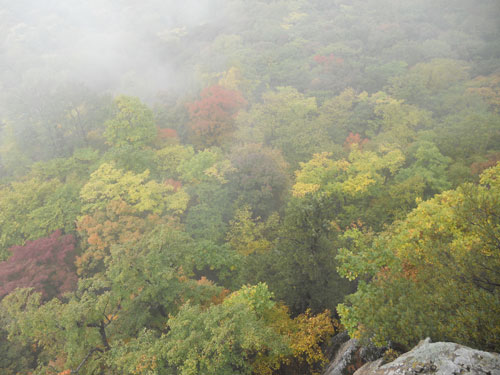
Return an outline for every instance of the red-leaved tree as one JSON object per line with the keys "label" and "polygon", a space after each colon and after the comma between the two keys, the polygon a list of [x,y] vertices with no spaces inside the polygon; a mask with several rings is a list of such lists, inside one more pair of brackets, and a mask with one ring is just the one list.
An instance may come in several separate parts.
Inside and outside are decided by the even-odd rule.
{"label": "red-leaved tree", "polygon": [[357,145],[358,148],[361,149],[370,141],[366,138],[361,138],[360,134],[358,133],[354,133],[350,132],[343,145],[344,149],[348,150],[352,150],[353,145]]}
{"label": "red-leaved tree", "polygon": [[75,272],[73,263],[75,254],[75,240],[73,235],[62,235],[60,230],[57,230],[48,237],[26,242],[25,246],[15,246],[10,249],[12,256],[6,261],[0,263],[0,299],[17,288],[31,287],[42,294],[45,300],[71,290],[76,285],[77,277]]}
{"label": "red-leaved tree", "polygon": [[239,91],[227,89],[218,85],[212,85],[202,91],[200,100],[194,102],[187,105],[190,119],[188,133],[190,140],[196,147],[201,148],[215,146],[220,146],[230,139],[234,129],[234,119],[239,110],[245,106],[247,103]]}

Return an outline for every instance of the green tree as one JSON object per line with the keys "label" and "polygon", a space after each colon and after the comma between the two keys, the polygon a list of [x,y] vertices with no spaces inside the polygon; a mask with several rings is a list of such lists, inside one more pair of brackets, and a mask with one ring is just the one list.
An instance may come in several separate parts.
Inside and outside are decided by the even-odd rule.
{"label": "green tree", "polygon": [[327,308],[332,309],[354,288],[352,284],[344,282],[336,272],[337,263],[335,259],[338,248],[342,247],[342,232],[352,226],[381,226],[379,214],[370,206],[374,196],[398,170],[405,159],[399,150],[388,150],[378,153],[360,150],[358,144],[353,144],[347,159],[333,160],[330,153],[315,154],[309,162],[301,164],[301,168],[296,173],[296,182],[292,189],[293,198],[289,201],[278,236],[278,241],[271,252],[260,257],[262,272],[255,272],[254,277],[259,277],[266,281],[277,296],[285,301],[293,313],[305,312],[308,307],[314,312],[319,312]]}
{"label": "green tree", "polygon": [[[79,369],[81,374],[92,374],[103,371],[109,374],[120,374],[128,366],[132,366],[134,349],[141,346],[148,333],[157,340],[167,332],[166,325],[170,315],[176,315],[182,305],[188,300],[194,305],[209,305],[218,298],[223,289],[205,279],[197,280],[194,276],[194,270],[213,260],[213,256],[198,257],[192,242],[186,234],[168,225],[161,225],[156,227],[154,232],[137,243],[112,246],[106,262],[106,271],[92,278],[80,279],[78,289],[63,299],[55,299],[40,305],[39,294],[28,294],[27,302],[11,306],[11,319],[6,327],[10,340],[22,340],[36,342],[39,351],[37,373],[59,372]],[[22,289],[7,298],[24,293]],[[146,355],[144,351],[139,356]]]}
{"label": "green tree", "polygon": [[291,87],[280,87],[275,91],[270,91],[262,94],[262,103],[253,105],[249,111],[240,113],[238,117],[239,139],[247,143],[256,142],[262,143],[266,146],[281,150],[286,160],[293,168],[301,161],[307,160],[315,152],[323,151],[329,146],[328,136],[325,130],[316,126],[314,120],[317,115],[317,105],[314,97],[307,97]]}
{"label": "green tree", "polygon": [[117,148],[128,145],[132,145],[138,148],[150,145],[157,135],[157,129],[155,125],[153,113],[148,107],[141,103],[138,98],[123,96],[118,96],[115,100],[115,115],[113,119],[107,121],[105,125],[106,129],[104,135],[109,145]]}
{"label": "green tree", "polygon": [[14,375],[20,373],[28,373],[32,371],[36,368],[41,352],[40,347],[32,340],[20,335],[18,320],[23,318],[24,311],[36,308],[40,302],[40,294],[32,298],[30,289],[20,289],[3,298],[0,302],[0,370],[3,374],[10,375]]}
{"label": "green tree", "polygon": [[408,168],[400,170],[396,178],[399,182],[410,178],[419,177],[426,183],[424,194],[425,198],[430,197],[434,194],[449,189],[451,185],[447,178],[447,169],[452,159],[442,155],[437,147],[434,143],[427,141],[420,141],[413,145],[411,149],[415,150],[413,156],[415,160]]}
{"label": "green tree", "polygon": [[273,310],[276,305],[265,284],[259,284],[253,287],[245,287],[227,297],[222,304],[211,306],[208,310],[203,310],[198,306],[184,305],[176,317],[169,320],[170,331],[167,335],[165,350],[166,357],[169,363],[175,366],[181,375],[196,374],[255,374],[260,362],[265,361],[271,368],[279,367],[280,357],[290,353],[289,347],[286,336],[273,327]]}
{"label": "green tree", "polygon": [[403,221],[395,223],[390,229],[376,237],[358,232],[347,233],[352,245],[341,251],[338,258],[341,263],[340,272],[349,279],[360,278],[358,291],[347,298],[347,303],[338,307],[343,323],[353,336],[372,340],[379,344],[383,344],[390,340],[410,347],[422,338],[428,336],[435,340],[450,340],[486,350],[498,350],[500,300],[499,279],[500,261],[498,246],[500,227],[498,211],[500,196],[500,165],[483,172],[480,185],[465,184],[455,190],[445,192],[421,204]]}
{"label": "green tree", "polygon": [[81,185],[68,182],[64,184],[57,179],[44,180],[34,177],[10,184],[2,187],[0,191],[0,259],[5,260],[9,254],[8,249],[14,245],[22,245],[28,240],[34,240],[48,235],[58,229],[63,229],[66,234],[75,230],[75,220],[80,211],[80,203],[77,197]]}
{"label": "green tree", "polygon": [[236,206],[250,205],[254,211],[256,215],[266,218],[273,212],[280,210],[284,203],[287,196],[289,185],[289,177],[287,173],[288,165],[284,160],[280,152],[263,146],[259,144],[248,144],[240,146],[234,148],[229,157],[232,165],[234,169],[228,174],[228,187],[230,191],[230,196],[235,202]]}
{"label": "green tree", "polygon": [[98,94],[78,84],[53,85],[36,83],[20,89],[16,94],[8,96],[5,117],[8,137],[16,146],[10,145],[11,150],[17,149],[21,154],[23,159],[26,158],[32,162],[46,160],[56,157],[69,157],[76,149],[89,146],[96,147],[102,146],[102,124],[109,118],[110,108],[110,101],[107,96]]}
{"label": "green tree", "polygon": [[191,158],[183,160],[177,169],[181,181],[186,184],[189,193],[191,197],[190,205],[186,215],[185,221],[187,230],[194,238],[210,240],[215,243],[221,244],[225,236],[226,229],[226,225],[232,214],[232,203],[229,196],[228,189],[228,174],[234,170],[229,160],[225,158],[220,149],[214,148],[210,148],[199,152]]}

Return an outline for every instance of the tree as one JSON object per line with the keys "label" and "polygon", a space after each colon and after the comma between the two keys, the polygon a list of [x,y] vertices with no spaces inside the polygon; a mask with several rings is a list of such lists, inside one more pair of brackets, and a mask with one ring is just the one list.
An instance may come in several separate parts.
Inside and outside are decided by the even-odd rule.
{"label": "tree", "polygon": [[102,158],[102,162],[113,163],[115,164],[117,168],[137,173],[142,173],[147,170],[149,171],[152,176],[159,177],[159,172],[157,169],[155,152],[152,148],[146,147],[139,147],[130,144],[118,147],[114,147],[106,151]]}
{"label": "tree", "polygon": [[99,271],[103,271],[104,261],[109,255],[111,246],[118,245],[131,245],[138,242],[146,232],[153,230],[151,229],[164,221],[156,214],[149,214],[145,217],[139,212],[122,200],[111,200],[103,210],[98,210],[90,215],[85,215],[80,218],[77,224],[78,231],[86,238],[85,251],[77,258],[76,264],[79,275],[88,275]]}
{"label": "tree", "polygon": [[15,246],[10,249],[13,255],[6,261],[0,263],[0,299],[4,297],[17,288],[34,288],[35,291],[41,292],[44,299],[50,299],[51,297],[58,296],[73,289],[76,285],[76,275],[73,264],[75,253],[75,238],[71,235],[62,235],[60,231],[56,231],[48,237],[26,242],[25,246]]}
{"label": "tree", "polygon": [[433,142],[425,141],[420,141],[413,145],[414,154],[415,162],[407,168],[400,170],[396,178],[399,181],[403,181],[406,179],[413,178],[417,176],[423,179],[425,183],[425,198],[429,197],[436,193],[449,189],[451,185],[446,176],[446,170],[452,159],[442,155],[437,147]]}
{"label": "tree", "polygon": [[266,218],[273,212],[279,210],[283,205],[289,185],[289,178],[287,174],[288,165],[284,160],[280,152],[258,144],[248,144],[234,148],[230,156],[231,165],[235,168],[228,175],[228,183],[231,195],[237,206],[250,205],[256,215]]}
{"label": "tree", "polygon": [[185,218],[186,229],[194,238],[210,240],[218,244],[222,243],[225,235],[226,225],[232,214],[232,204],[228,190],[228,174],[234,170],[229,160],[225,158],[220,149],[214,148],[210,148],[199,152],[191,158],[183,160],[180,164],[177,170],[180,175],[180,180],[185,183],[191,197],[190,205]]}
{"label": "tree", "polygon": [[258,142],[268,147],[281,150],[286,161],[294,168],[302,161],[307,160],[313,153],[323,151],[330,145],[328,135],[323,127],[318,127],[314,120],[317,115],[317,106],[315,97],[307,97],[291,87],[280,87],[275,91],[265,92],[262,96],[262,103],[253,105],[249,111],[240,113],[238,117],[238,138],[245,143],[253,143]]}
{"label": "tree", "polygon": [[234,170],[229,160],[225,158],[222,152],[219,148],[214,147],[200,151],[193,155],[190,152],[188,157],[182,160],[177,167],[177,171],[180,175],[180,179],[185,183],[195,185],[205,182],[216,182],[220,184],[224,184],[227,183],[227,174]]}
{"label": "tree", "polygon": [[417,131],[424,129],[431,124],[431,113],[421,109],[413,105],[406,104],[403,100],[399,100],[392,97],[383,92],[377,92],[371,96],[368,100],[374,104],[373,112],[377,117],[366,134],[375,141],[381,144],[392,145],[402,148],[406,147],[415,140]]}
{"label": "tree", "polygon": [[308,308],[315,314],[328,309],[333,309],[345,296],[353,291],[354,284],[345,281],[335,272],[338,264],[335,259],[338,250],[342,245],[339,236],[340,232],[334,219],[339,212],[338,204],[335,199],[318,196],[308,196],[303,198],[295,198],[290,201],[285,212],[283,223],[278,233],[277,243],[268,253],[264,253],[257,259],[259,267],[255,267],[253,277],[266,282],[279,299],[284,301],[294,315],[305,313]]}
{"label": "tree", "polygon": [[119,96],[114,100],[115,108],[115,115],[113,119],[107,121],[105,125],[106,129],[104,133],[108,144],[113,147],[119,148],[125,146],[130,145],[137,148],[140,148],[151,144],[157,135],[157,129],[154,121],[154,117],[152,111],[148,107],[141,103],[138,98],[123,96]]}
{"label": "tree", "polygon": [[8,249],[15,245],[23,245],[26,240],[33,240],[47,236],[60,228],[66,233],[74,232],[75,220],[80,211],[80,203],[77,197],[80,187],[80,182],[74,183],[68,181],[65,185],[57,179],[44,180],[34,177],[9,184],[0,188],[0,259],[6,259],[9,254]]}
{"label": "tree", "polygon": [[190,121],[188,125],[188,136],[192,144],[199,148],[197,149],[215,146],[222,146],[230,140],[234,131],[234,120],[239,110],[246,106],[246,101],[238,91],[228,89],[218,85],[213,85],[201,91],[201,99],[188,105]]}
{"label": "tree", "polygon": [[85,250],[77,259],[78,273],[89,275],[98,271],[103,271],[103,263],[108,255],[112,245],[123,245],[129,243],[135,243],[147,232],[160,222],[179,216],[186,210],[189,199],[187,194],[182,188],[166,183],[161,184],[153,180],[149,180],[149,171],[138,174],[117,169],[111,164],[104,163],[91,175],[90,179],[80,192],[80,197],[82,201],[82,215],[77,222],[78,229],[85,239],[87,243]]}
{"label": "tree", "polygon": [[177,316],[169,320],[170,331],[166,337],[165,355],[169,363],[175,366],[182,375],[203,373],[207,374],[246,374],[257,373],[258,367],[265,364],[272,369],[279,367],[280,357],[290,353],[286,336],[273,327],[273,311],[276,305],[265,284],[260,284],[253,287],[245,287],[227,297],[221,304],[215,305],[204,311],[198,306],[184,305]]}
{"label": "tree", "polygon": [[[473,81],[467,81],[473,67],[467,62],[468,58],[461,60],[456,60],[444,58],[440,58],[425,62],[419,62],[402,74],[391,77],[389,81],[390,85],[384,89],[393,97],[397,99],[403,100],[407,103],[424,109],[432,111],[434,118],[439,118],[455,112],[459,108],[474,106],[476,102],[481,102],[480,96],[476,95],[471,95],[471,91],[467,90],[465,86],[474,85]],[[462,36],[458,37],[463,40]]]}
{"label": "tree", "polygon": [[54,86],[53,82],[43,84],[37,83],[20,89],[17,94],[8,96],[8,105],[6,113],[7,125],[13,141],[21,153],[31,161],[39,161],[48,160],[55,157],[69,157],[77,148],[93,146],[102,146],[101,136],[103,123],[109,118],[110,99],[105,95],[100,95],[79,84],[68,84]]}
{"label": "tree", "polygon": [[457,111],[445,117],[441,126],[435,129],[436,136],[434,142],[443,154],[452,158],[465,160],[469,166],[474,160],[474,156],[484,155],[489,152],[493,151],[497,151],[497,145],[500,139],[500,115],[498,114],[486,111],[480,106],[473,106],[473,107]]}
{"label": "tree", "polygon": [[[10,340],[32,340],[37,343],[39,354],[37,372],[42,373],[60,372],[80,369],[80,373],[87,374],[103,371],[108,374],[133,373],[129,366],[135,369],[153,349],[159,349],[155,342],[168,331],[166,324],[170,316],[176,315],[183,304],[188,300],[194,305],[209,306],[223,296],[223,289],[204,279],[196,279],[194,273],[196,267],[204,268],[207,262],[211,262],[217,254],[200,256],[188,235],[170,225],[158,225],[153,231],[136,243],[128,243],[111,247],[105,271],[94,277],[80,279],[76,290],[61,300],[53,299],[43,304],[33,302],[19,307],[12,305],[12,318],[6,328],[9,332]],[[30,299],[39,299],[38,294],[31,293]],[[162,353],[152,352],[158,357]]]}
{"label": "tree", "polygon": [[190,146],[179,145],[175,144],[176,145],[168,145],[156,151],[156,163],[162,177],[168,179],[179,180],[180,174],[178,171],[178,168],[183,161],[190,159],[194,156],[194,149]]}
{"label": "tree", "polygon": [[360,277],[358,291],[347,298],[347,304],[338,307],[343,323],[353,336],[373,340],[380,345],[392,341],[410,347],[423,337],[429,336],[434,340],[449,340],[486,350],[495,351],[500,347],[499,337],[500,295],[500,260],[499,251],[500,225],[498,212],[500,196],[500,164],[485,171],[481,177],[480,185],[465,184],[455,190],[445,192],[421,204],[402,221],[396,223],[385,232],[376,237],[356,231],[347,234],[351,241],[351,246],[339,252],[340,272],[350,279]]}
{"label": "tree", "polygon": [[21,334],[20,329],[20,320],[26,310],[31,310],[38,307],[40,304],[41,297],[40,293],[34,293],[31,287],[26,289],[17,289],[6,296],[0,301],[0,370],[2,374],[11,375],[22,373],[31,373],[36,367],[41,354],[40,347],[32,340]]}
{"label": "tree", "polygon": [[276,295],[284,300],[294,313],[303,313],[309,308],[315,313],[334,308],[353,289],[353,284],[344,282],[336,272],[338,264],[335,258],[338,248],[342,247],[343,242],[342,235],[343,231],[353,226],[376,226],[381,225],[379,217],[371,206],[371,201],[385,185],[387,181],[402,165],[404,158],[400,150],[386,150],[378,153],[360,150],[358,144],[352,144],[350,153],[346,159],[333,160],[330,153],[315,154],[309,162],[301,163],[301,167],[296,173],[296,181],[292,188],[293,197],[288,203],[278,237],[278,241],[269,255],[260,257],[262,272],[256,272],[256,276],[265,280]]}
{"label": "tree", "polygon": [[319,112],[317,122],[328,131],[328,134],[334,142],[339,143],[348,137],[349,133],[362,133],[366,130],[364,128],[358,129],[359,125],[366,126],[367,119],[362,119],[366,121],[353,121],[352,117],[356,117],[356,113],[363,113],[359,109],[357,105],[361,101],[362,95],[356,95],[352,88],[347,88],[339,95],[325,101],[318,110]]}
{"label": "tree", "polygon": [[252,218],[252,212],[250,206],[245,206],[235,211],[234,219],[230,221],[230,228],[227,235],[227,239],[230,246],[239,253],[248,256],[254,254],[261,254],[271,251],[276,242],[277,231],[279,223],[279,216],[276,214],[270,215],[266,221],[260,221],[261,217]]}
{"label": "tree", "polygon": [[153,180],[149,180],[149,171],[147,170],[139,174],[128,172],[118,169],[111,163],[103,163],[96,171],[91,174],[90,179],[80,192],[80,196],[82,203],[82,212],[85,214],[105,209],[110,202],[116,200],[122,200],[128,204],[134,209],[141,213],[152,213],[161,215],[168,214],[174,215],[183,213],[186,208],[187,202],[189,198],[183,189],[176,190],[174,186],[167,184],[161,184]]}
{"label": "tree", "polygon": [[31,170],[29,175],[41,180],[46,181],[56,179],[66,184],[79,184],[83,185],[88,179],[90,175],[99,165],[100,156],[98,151],[89,147],[75,150],[72,156],[67,158],[55,158],[47,161],[37,162],[31,165]]}
{"label": "tree", "polygon": [[478,95],[483,98],[490,106],[496,113],[500,112],[500,72],[498,71],[488,76],[479,76],[470,81],[468,85],[468,92]]}
{"label": "tree", "polygon": [[296,182],[292,189],[292,194],[297,197],[303,197],[309,194],[320,196],[333,196],[351,198],[356,198],[367,194],[374,187],[387,181],[387,175],[394,175],[404,162],[404,156],[398,148],[393,150],[381,148],[381,152],[365,151],[361,150],[359,144],[352,144],[350,152],[347,159],[331,160],[332,154],[326,152],[315,154],[309,162],[301,164],[300,170],[296,171]]}

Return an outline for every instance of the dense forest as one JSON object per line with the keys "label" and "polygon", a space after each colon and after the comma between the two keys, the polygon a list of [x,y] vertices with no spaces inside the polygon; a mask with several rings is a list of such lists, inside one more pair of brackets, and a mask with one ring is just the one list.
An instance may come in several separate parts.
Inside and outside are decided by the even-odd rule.
{"label": "dense forest", "polygon": [[500,352],[500,3],[496,0],[276,0],[132,1],[20,1],[1,3],[0,22],[0,374],[67,374],[290,375],[319,374],[325,364],[325,346],[333,335],[343,330],[364,342],[404,352],[426,336],[437,341],[451,341],[488,351]]}

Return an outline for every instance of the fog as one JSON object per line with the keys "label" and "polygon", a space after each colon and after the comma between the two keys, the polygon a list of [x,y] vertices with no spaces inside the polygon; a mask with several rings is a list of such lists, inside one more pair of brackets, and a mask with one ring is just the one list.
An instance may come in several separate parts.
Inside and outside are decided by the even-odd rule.
{"label": "fog", "polygon": [[176,56],[169,53],[168,43],[177,41],[192,28],[214,19],[217,2],[207,0],[167,1],[147,0],[142,2],[98,0],[83,1],[71,0],[21,0],[17,1],[1,1],[0,6],[0,59],[1,83],[4,89],[35,85],[48,80],[52,84],[66,82],[81,82],[93,89],[137,95],[147,99],[159,91],[171,89],[186,84],[186,76],[179,76]]}
{"label": "fog", "polygon": [[[0,4],[0,84],[3,92],[38,86],[51,87],[61,83],[80,82],[99,92],[122,93],[138,96],[150,103],[158,92],[174,92],[200,86],[198,71],[185,65],[195,60],[209,43],[199,44],[203,40],[213,42],[220,34],[233,35],[243,32],[264,30],[253,43],[253,59],[259,54],[272,54],[275,47],[263,44],[269,42],[280,45],[296,37],[291,31],[280,29],[279,22],[288,22],[307,8],[307,1],[284,1],[251,2],[223,0],[203,0],[169,1],[151,0],[141,1],[91,0],[87,1],[67,0],[22,0],[16,1],[2,0]],[[491,46],[484,43],[487,38],[493,38],[498,28],[499,6],[490,1],[477,5],[472,1],[406,1],[381,3],[372,1],[317,1],[317,6],[326,10],[334,17],[341,16],[336,22],[317,30],[330,37],[330,43],[345,44],[338,51],[350,54],[359,54],[359,38],[367,45],[362,53],[369,52],[374,39],[383,36],[375,52],[375,58],[393,40],[388,56],[394,61],[406,61],[411,65],[424,57],[474,58],[475,53]],[[376,16],[385,21],[388,29],[368,27]],[[299,44],[291,47],[298,51],[316,48],[313,41],[307,46]],[[457,24],[456,16],[463,17],[461,29],[446,30],[452,24]],[[329,28],[345,28],[348,34],[331,33]],[[302,32],[302,37],[314,37],[314,24],[310,24],[311,32]],[[278,77],[270,77],[279,84],[288,83]],[[303,22],[316,22],[305,17]],[[346,38],[352,39],[352,43],[344,43]],[[214,61],[202,61],[208,66]],[[276,20],[276,25],[271,25],[270,20]],[[398,24],[398,30],[389,29]],[[279,72],[280,76],[292,73]]]}

